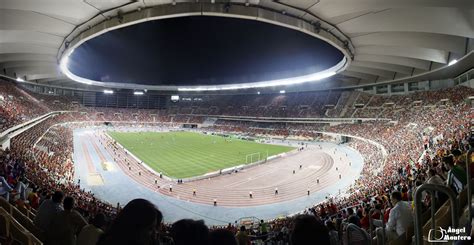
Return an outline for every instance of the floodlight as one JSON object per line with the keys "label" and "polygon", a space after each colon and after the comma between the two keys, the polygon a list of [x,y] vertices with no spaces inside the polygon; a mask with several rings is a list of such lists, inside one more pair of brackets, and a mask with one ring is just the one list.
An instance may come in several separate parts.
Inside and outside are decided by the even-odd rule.
{"label": "floodlight", "polygon": [[448,67],[449,66],[456,64],[458,61],[455,59],[451,61],[448,63]]}
{"label": "floodlight", "polygon": [[112,90],[104,90],[104,92],[103,90],[104,94],[112,94],[115,92]]}
{"label": "floodlight", "polygon": [[175,102],[178,101],[179,101],[179,95],[172,95],[171,97],[171,101]]}
{"label": "floodlight", "polygon": [[257,88],[276,86],[282,86],[298,84],[317,81],[322,79],[327,78],[336,74],[336,72],[332,71],[322,72],[301,76],[297,77],[280,79],[274,80],[257,82],[253,83],[239,84],[232,84],[216,86],[202,86],[178,88],[178,91],[207,91],[230,90],[240,89]]}

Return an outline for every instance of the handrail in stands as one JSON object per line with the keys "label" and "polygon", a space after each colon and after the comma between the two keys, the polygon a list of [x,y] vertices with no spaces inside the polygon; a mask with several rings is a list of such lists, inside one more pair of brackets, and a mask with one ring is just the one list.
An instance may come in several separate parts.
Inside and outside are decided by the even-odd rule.
{"label": "handrail in stands", "polygon": [[430,207],[431,215],[431,229],[434,230],[436,229],[436,219],[434,218],[436,213],[436,209],[435,204],[436,206],[435,199],[435,192],[432,190],[429,191],[431,200],[431,209]]}
{"label": "handrail in stands", "polygon": [[386,238],[385,222],[385,210],[382,209],[381,212],[382,229],[382,244],[385,244]]}
{"label": "handrail in stands", "polygon": [[[459,217],[458,213],[459,209],[459,204],[456,195],[453,190],[448,187],[440,185],[428,184],[423,184],[416,189],[414,198],[415,204],[415,233],[416,245],[423,245],[422,210],[422,193],[425,191],[430,191],[431,194],[435,191],[440,192],[445,194],[449,197],[451,204],[451,212],[452,224],[455,229],[459,226]],[[432,228],[435,224],[434,212],[432,209],[431,216],[431,220]],[[433,195],[431,202],[435,202],[434,201]],[[434,205],[430,206],[433,210]]]}
{"label": "handrail in stands", "polygon": [[474,146],[471,146],[467,154],[466,155],[466,162],[467,182],[467,196],[468,206],[469,216],[469,220],[472,220],[473,218],[472,199],[472,187],[471,178],[472,178],[470,170],[471,165],[472,161],[472,155],[474,152]]}

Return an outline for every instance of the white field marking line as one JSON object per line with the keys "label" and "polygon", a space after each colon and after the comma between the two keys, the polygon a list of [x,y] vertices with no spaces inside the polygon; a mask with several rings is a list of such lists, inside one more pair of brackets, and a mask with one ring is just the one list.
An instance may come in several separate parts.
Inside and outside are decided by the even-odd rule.
{"label": "white field marking line", "polygon": [[[327,172],[321,173],[318,171],[312,171],[305,173],[305,175],[304,176],[300,176],[294,180],[290,179],[294,178],[292,174],[288,175],[287,174],[288,178],[286,178],[282,181],[278,182],[277,184],[273,183],[270,185],[264,186],[260,186],[257,188],[252,188],[252,190],[256,190],[255,191],[263,189],[268,189],[268,188],[272,189],[276,186],[280,186],[283,185],[282,188],[286,187],[289,185],[299,184],[306,185],[310,184],[311,180],[315,180],[311,178],[318,173],[320,174],[315,177],[321,177],[329,173]],[[241,190],[250,190],[249,187],[242,187]],[[330,161],[324,163],[325,165],[330,164]],[[332,158],[326,158],[330,160]],[[330,172],[330,169],[326,170]],[[287,181],[289,179],[292,181]],[[286,181],[288,182],[283,182]]]}
{"label": "white field marking line", "polygon": [[260,174],[252,175],[252,177],[244,179],[241,181],[234,182],[224,186],[222,187],[226,188],[235,187],[235,186],[247,183],[255,179],[260,178],[273,173],[280,169],[276,168],[277,167],[268,167],[272,170],[270,171],[264,171]]}
{"label": "white field marking line", "polygon": [[[282,167],[285,167],[294,165],[298,161],[292,161],[291,159],[287,158],[285,159],[281,159],[281,161],[276,164],[272,166],[271,165],[265,166],[271,170],[272,171],[264,171],[262,174],[252,175],[252,177],[241,180],[243,181],[234,182],[224,186],[225,188],[230,187],[235,187],[235,186],[243,184],[248,183],[258,178],[263,177],[267,175],[272,174],[277,171],[282,169]],[[280,183],[284,182],[290,178],[291,180],[292,175],[287,175],[289,176],[278,183]],[[304,177],[305,178],[313,174],[312,171],[310,173],[302,177]],[[286,169],[286,170],[291,171],[291,167]],[[287,163],[283,163],[285,160],[289,161]],[[298,155],[293,155],[292,158],[296,156]],[[298,165],[297,163],[296,167],[300,167]],[[308,152],[306,153],[310,153],[312,152]],[[299,153],[298,156],[300,156]],[[300,178],[302,178],[301,175]],[[303,153],[305,152],[300,152]],[[260,165],[263,166],[265,165]],[[279,166],[282,165],[284,166]]]}

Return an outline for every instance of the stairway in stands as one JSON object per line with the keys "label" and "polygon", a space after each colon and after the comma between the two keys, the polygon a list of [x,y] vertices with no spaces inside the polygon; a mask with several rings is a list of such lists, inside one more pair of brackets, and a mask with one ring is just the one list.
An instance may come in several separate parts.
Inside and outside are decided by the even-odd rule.
{"label": "stairway in stands", "polygon": [[346,102],[349,97],[351,92],[345,91],[344,93],[343,91],[337,102],[334,108],[330,109],[327,110],[326,115],[326,116],[331,117],[335,117],[333,118],[339,117],[340,114],[343,109]]}
{"label": "stairway in stands", "polygon": [[218,118],[212,117],[208,117],[203,121],[202,126],[203,127],[210,127],[214,126],[215,122],[219,119]]}
{"label": "stairway in stands", "polygon": [[347,99],[343,105],[342,103],[343,108],[339,116],[341,118],[345,117],[347,115],[345,115],[348,110],[349,109],[353,107],[355,102],[359,96],[360,94],[360,92],[353,92],[351,93],[350,93],[348,98]]}

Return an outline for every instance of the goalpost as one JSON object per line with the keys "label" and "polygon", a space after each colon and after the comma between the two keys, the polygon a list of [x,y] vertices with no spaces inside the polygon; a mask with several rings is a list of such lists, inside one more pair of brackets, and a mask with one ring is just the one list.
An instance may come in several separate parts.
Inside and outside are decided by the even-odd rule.
{"label": "goalpost", "polygon": [[[247,154],[246,157],[246,164],[252,163],[258,161],[262,160],[261,159],[261,154],[260,152],[256,152],[256,153]],[[254,158],[256,159],[254,162]]]}

